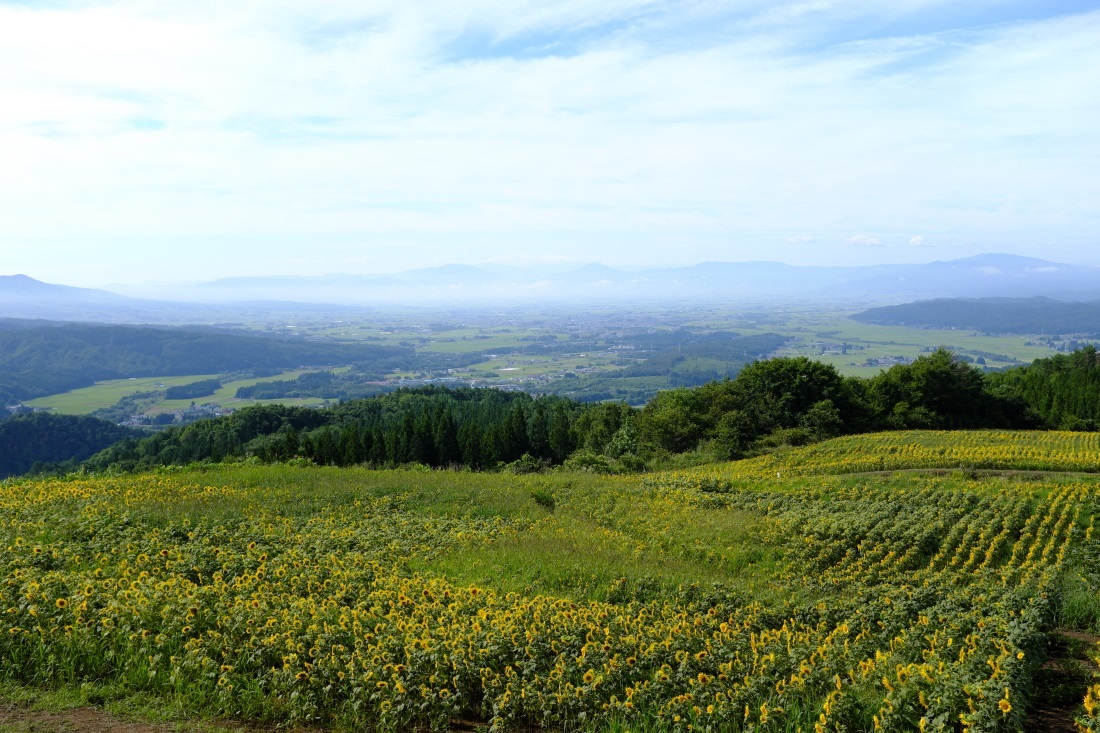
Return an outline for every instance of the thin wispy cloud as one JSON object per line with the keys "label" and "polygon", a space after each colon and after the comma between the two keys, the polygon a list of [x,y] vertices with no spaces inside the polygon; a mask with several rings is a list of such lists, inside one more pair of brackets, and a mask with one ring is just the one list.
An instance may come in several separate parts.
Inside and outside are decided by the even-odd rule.
{"label": "thin wispy cloud", "polygon": [[[881,241],[906,241],[917,225],[973,242],[974,252],[996,245],[1026,252],[1035,231],[1066,244],[1061,260],[1095,239],[1099,219],[1095,195],[1100,117],[1092,91],[1100,87],[1100,15],[1077,3],[977,3],[965,10],[934,0],[882,3],[650,2],[380,2],[190,3],[172,6],[145,0],[30,4],[0,2],[0,140],[0,249],[7,267],[65,281],[101,282],[203,273],[194,260],[215,257],[219,274],[284,273],[305,247],[318,273],[338,269],[357,257],[377,271],[453,261],[498,261],[515,253],[618,264],[754,258],[763,242],[784,240],[772,258],[820,263],[862,261],[843,233],[872,230]],[[782,233],[816,231],[816,240]]]}

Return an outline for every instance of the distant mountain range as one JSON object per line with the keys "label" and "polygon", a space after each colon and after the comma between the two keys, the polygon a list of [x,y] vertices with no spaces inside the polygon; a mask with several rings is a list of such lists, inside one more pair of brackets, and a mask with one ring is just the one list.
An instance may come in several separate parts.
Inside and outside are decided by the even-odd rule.
{"label": "distant mountain range", "polygon": [[474,300],[494,297],[559,298],[759,299],[771,297],[840,298],[898,298],[1020,296],[1046,295],[1087,297],[1100,295],[1100,268],[1080,267],[1013,255],[989,254],[962,259],[923,264],[840,267],[796,266],[773,262],[707,262],[688,267],[653,269],[630,272],[595,263],[564,271],[534,267],[486,269],[467,265],[450,265],[379,276],[338,275],[295,278],[238,278],[208,282],[199,287],[207,297],[218,295],[222,299],[267,299],[349,303],[407,299],[448,300]]}
{"label": "distant mountain range", "polygon": [[[73,287],[42,282],[24,275],[0,276],[0,319],[36,319],[40,320],[115,323],[152,323],[185,324],[198,322],[213,323],[238,320],[245,316],[283,311],[331,311],[333,306],[309,305],[293,302],[253,303],[206,303],[197,298],[190,302],[186,299],[169,300],[129,297],[105,290]],[[14,323],[5,324],[6,331],[18,328]]]}
{"label": "distant mountain range", "polygon": [[44,283],[24,275],[0,276],[0,316],[48,318],[45,314],[53,304],[68,309],[74,306],[84,307],[91,311],[115,308],[129,303],[132,299],[104,290],[82,288]]}
{"label": "distant mountain range", "polygon": [[205,319],[230,318],[244,310],[260,311],[324,309],[394,303],[442,305],[484,302],[585,301],[642,299],[738,302],[774,299],[815,301],[886,302],[951,297],[979,298],[1048,296],[1067,300],[1100,299],[1100,268],[1076,266],[1008,254],[986,254],[962,259],[922,264],[833,267],[796,266],[773,262],[707,262],[687,267],[652,269],[630,272],[594,263],[575,268],[448,265],[385,275],[349,275],[262,277],[235,277],[198,284],[157,286],[158,299],[126,297],[111,292],[45,284],[22,275],[0,277],[0,317],[156,322],[200,315]]}

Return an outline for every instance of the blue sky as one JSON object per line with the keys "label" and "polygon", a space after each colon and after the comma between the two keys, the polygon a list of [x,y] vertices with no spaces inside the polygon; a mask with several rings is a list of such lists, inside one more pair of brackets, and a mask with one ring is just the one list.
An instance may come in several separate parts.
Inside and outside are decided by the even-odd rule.
{"label": "blue sky", "polygon": [[1095,2],[876,0],[735,1],[547,0],[212,2],[0,2],[0,254],[0,272],[77,285],[211,279],[222,276],[389,272],[452,262],[521,264],[600,261],[622,267],[758,259],[814,264],[930,261],[998,251],[1100,265],[1100,13]]}

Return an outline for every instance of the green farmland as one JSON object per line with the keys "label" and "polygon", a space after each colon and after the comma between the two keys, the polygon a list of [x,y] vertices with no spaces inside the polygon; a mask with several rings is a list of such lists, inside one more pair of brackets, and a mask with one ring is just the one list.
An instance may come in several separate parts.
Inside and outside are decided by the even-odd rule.
{"label": "green farmland", "polygon": [[[111,407],[124,397],[143,392],[163,392],[167,387],[180,386],[203,380],[215,378],[219,375],[189,375],[169,377],[144,377],[104,381],[88,387],[37,399],[27,402],[29,406],[65,414],[90,414],[96,410]],[[228,407],[240,407],[258,403],[254,400],[241,400],[234,396],[238,387],[251,386],[259,382],[281,379],[294,379],[305,370],[293,370],[270,377],[238,380],[226,383],[212,395],[194,399],[195,405],[217,404]],[[150,415],[187,409],[192,400],[162,400],[146,411]],[[274,400],[286,404],[319,404],[323,401],[314,397],[289,400]]]}

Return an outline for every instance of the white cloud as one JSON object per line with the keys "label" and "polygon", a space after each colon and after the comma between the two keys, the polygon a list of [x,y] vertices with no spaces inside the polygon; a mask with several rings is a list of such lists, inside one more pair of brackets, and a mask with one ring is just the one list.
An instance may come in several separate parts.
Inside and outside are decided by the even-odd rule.
{"label": "white cloud", "polygon": [[847,241],[848,245],[863,247],[878,247],[883,246],[879,238],[872,236],[861,235],[848,238]]}
{"label": "white cloud", "polygon": [[930,244],[923,235],[916,235],[909,238],[908,242],[911,247],[930,247],[934,245]]}
{"label": "white cloud", "polygon": [[[887,10],[878,3],[665,3],[647,0],[471,2],[319,1],[160,4],[147,0],[105,0],[96,4],[0,5],[0,135],[0,242],[14,243],[6,266],[85,277],[99,267],[111,273],[204,274],[188,253],[215,240],[225,272],[248,272],[261,253],[276,266],[308,246],[321,273],[347,262],[347,252],[322,242],[352,240],[390,262],[492,261],[515,252],[536,257],[567,247],[571,258],[643,262],[661,258],[673,239],[681,261],[750,258],[752,249],[730,250],[728,232],[814,231],[834,244],[803,248],[803,256],[866,258],[836,243],[845,231],[874,231],[886,241],[902,241],[916,226],[993,243],[1038,229],[1063,242],[1097,235],[1094,162],[1100,155],[1092,90],[1100,87],[1100,12],[1030,23],[1000,17],[986,29],[907,32],[904,18],[936,10],[938,0],[913,0]],[[891,27],[879,38],[853,36],[852,27]],[[57,255],[89,249],[99,241],[113,244],[83,258]],[[791,245],[815,243],[815,237],[787,237]],[[289,238],[284,248],[264,245],[274,237]]]}

